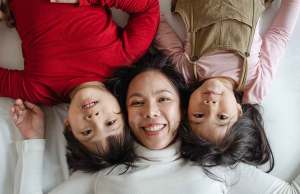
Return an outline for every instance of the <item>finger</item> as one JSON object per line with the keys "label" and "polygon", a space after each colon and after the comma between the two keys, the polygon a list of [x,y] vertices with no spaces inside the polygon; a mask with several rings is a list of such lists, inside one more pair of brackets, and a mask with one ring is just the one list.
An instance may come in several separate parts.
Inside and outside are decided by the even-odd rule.
{"label": "finger", "polygon": [[17,115],[21,114],[22,110],[23,111],[19,105],[15,104],[14,106],[15,112]]}
{"label": "finger", "polygon": [[14,104],[11,108],[11,113],[15,113],[16,109],[15,110]]}
{"label": "finger", "polygon": [[36,113],[42,112],[40,108],[36,105],[27,101],[24,102],[26,107]]}
{"label": "finger", "polygon": [[15,121],[16,125],[18,125],[23,121],[25,116],[24,111],[20,111],[22,112],[19,112],[19,115],[18,113]]}
{"label": "finger", "polygon": [[11,116],[14,123],[16,124],[17,118],[18,120],[18,115],[17,115],[15,107],[13,106],[11,109]]}
{"label": "finger", "polygon": [[18,126],[24,119],[24,117],[26,110],[24,111],[25,110],[21,110],[20,106],[19,106],[15,104],[11,107],[11,115],[12,119],[16,126]]}
{"label": "finger", "polygon": [[24,120],[25,114],[27,111],[25,110],[21,110],[21,108],[20,107],[16,105],[15,108],[16,112],[15,110],[16,117],[16,121],[15,119],[16,126],[17,125]]}
{"label": "finger", "polygon": [[16,107],[15,109],[14,104],[11,108],[10,113],[12,118],[14,119],[15,116],[16,118]]}
{"label": "finger", "polygon": [[16,112],[12,114],[12,119],[15,125],[18,126],[23,119],[25,117],[20,118],[22,117],[18,114],[16,113],[18,112]]}
{"label": "finger", "polygon": [[25,110],[26,108],[24,105],[24,104],[23,100],[19,99],[18,98],[15,102],[16,105],[20,107],[19,108],[22,110]]}
{"label": "finger", "polygon": [[13,114],[12,117],[12,119],[15,124],[16,126],[17,124],[18,116],[15,114]]}

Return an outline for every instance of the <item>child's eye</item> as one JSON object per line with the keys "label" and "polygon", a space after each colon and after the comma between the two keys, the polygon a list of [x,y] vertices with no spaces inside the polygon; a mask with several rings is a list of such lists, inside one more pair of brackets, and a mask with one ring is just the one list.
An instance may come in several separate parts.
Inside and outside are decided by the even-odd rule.
{"label": "child's eye", "polygon": [[161,97],[157,100],[160,102],[170,101],[170,98],[162,97]]}
{"label": "child's eye", "polygon": [[204,116],[204,114],[202,113],[195,113],[192,115],[196,118],[203,118]]}
{"label": "child's eye", "polygon": [[80,133],[84,136],[87,136],[91,134],[92,133],[92,129],[88,128],[86,129]]}
{"label": "child's eye", "polygon": [[219,114],[218,117],[220,120],[225,120],[229,118],[226,114]]}
{"label": "child's eye", "polygon": [[106,126],[111,126],[117,122],[117,119],[114,119],[106,122]]}

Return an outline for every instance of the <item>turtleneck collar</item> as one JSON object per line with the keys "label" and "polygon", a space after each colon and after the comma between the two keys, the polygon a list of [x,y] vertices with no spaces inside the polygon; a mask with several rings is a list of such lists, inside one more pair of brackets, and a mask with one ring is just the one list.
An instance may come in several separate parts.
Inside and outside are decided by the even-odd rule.
{"label": "turtleneck collar", "polygon": [[148,148],[147,148],[140,144],[136,142],[134,146],[135,147],[135,151],[138,157],[139,157],[136,163],[137,164],[141,163],[145,163],[153,165],[157,164],[168,163],[172,161],[178,160],[180,157],[180,146],[181,144],[179,140],[176,141],[176,142],[163,149],[159,150],[152,150]]}

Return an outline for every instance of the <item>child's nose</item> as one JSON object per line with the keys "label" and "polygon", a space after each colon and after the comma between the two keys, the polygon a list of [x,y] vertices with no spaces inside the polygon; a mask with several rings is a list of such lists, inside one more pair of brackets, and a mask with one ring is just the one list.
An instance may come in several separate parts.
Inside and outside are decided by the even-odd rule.
{"label": "child's nose", "polygon": [[91,113],[86,115],[85,118],[87,120],[92,120],[94,118],[99,116],[100,115],[99,112],[94,112],[96,113]]}

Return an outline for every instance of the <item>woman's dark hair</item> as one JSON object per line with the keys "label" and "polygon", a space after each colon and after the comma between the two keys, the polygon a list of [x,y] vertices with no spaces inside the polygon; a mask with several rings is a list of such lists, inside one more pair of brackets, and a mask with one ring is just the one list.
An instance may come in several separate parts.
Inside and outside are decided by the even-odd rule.
{"label": "woman's dark hair", "polygon": [[[64,135],[66,139],[67,143],[67,153],[66,155],[69,168],[72,172],[79,170],[84,172],[93,173],[108,167],[117,165],[122,164],[126,165],[128,169],[133,166],[133,163],[136,157],[133,151],[133,143],[128,127],[125,127],[124,134],[116,135],[107,137],[106,141],[107,147],[104,152],[100,153],[94,153],[90,151],[82,144],[75,138],[72,131],[68,125],[64,131]],[[125,171],[120,174],[125,172]]]}
{"label": "woman's dark hair", "polygon": [[[261,107],[256,104],[242,104],[242,108],[243,114],[232,127],[228,129],[224,137],[220,143],[216,145],[196,135],[189,126],[187,119],[185,119],[184,123],[186,127],[184,127],[179,131],[179,135],[182,140],[182,144],[181,151],[182,157],[191,160],[204,167],[212,167],[220,165],[227,166],[233,166],[239,162],[243,162],[249,164],[257,166],[269,162],[269,167],[267,172],[270,172],[274,167],[274,159],[272,151],[265,132],[262,115],[260,111]],[[234,92],[238,103],[241,103],[243,94],[239,92]],[[190,93],[196,88],[199,83],[193,87],[192,86]]]}
{"label": "woman's dark hair", "polygon": [[119,100],[122,108],[127,113],[126,100],[127,94],[127,90],[131,81],[139,74],[151,70],[158,71],[164,75],[170,80],[174,87],[179,93],[180,97],[181,110],[185,110],[187,103],[187,88],[183,76],[178,72],[176,70],[173,64],[164,56],[160,54],[156,53],[150,54],[152,53],[147,53],[142,59],[137,62],[131,67],[129,67],[117,70],[109,80],[107,80],[107,87],[112,91]]}
{"label": "woman's dark hair", "polygon": [[[147,53],[141,60],[136,63],[131,67],[121,69],[115,72],[113,76],[107,82],[109,86],[108,86],[116,95],[120,102],[122,110],[126,113],[126,121],[128,121],[127,112],[126,101],[128,89],[129,85],[134,78],[141,73],[151,70],[160,72],[168,78],[175,88],[179,94],[181,110],[183,110],[184,110],[187,104],[187,88],[183,77],[180,73],[176,71],[174,67],[167,58],[157,53]],[[181,128],[182,126],[182,121],[178,127]],[[183,111],[180,114],[184,115]]]}
{"label": "woman's dark hair", "polygon": [[[6,23],[8,27],[14,27],[15,25],[15,19],[9,7],[10,7],[10,2],[11,1],[7,0],[5,3],[4,0],[0,0],[0,11],[3,12],[4,16],[4,19],[3,19]],[[0,20],[1,22],[1,18]]]}

